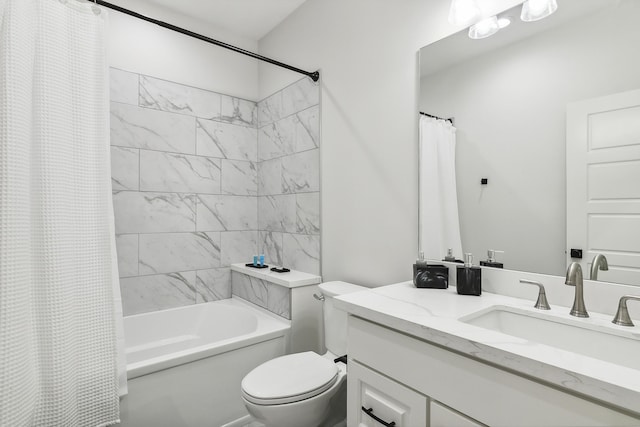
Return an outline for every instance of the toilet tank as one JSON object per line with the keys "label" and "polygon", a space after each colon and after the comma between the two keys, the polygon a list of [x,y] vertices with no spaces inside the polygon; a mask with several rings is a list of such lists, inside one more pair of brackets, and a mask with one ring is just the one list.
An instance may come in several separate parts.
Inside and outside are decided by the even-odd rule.
{"label": "toilet tank", "polygon": [[335,308],[333,298],[340,295],[366,290],[367,288],[349,283],[337,281],[322,283],[318,285],[321,293],[325,297],[323,309],[325,343],[327,350],[337,356],[341,356],[346,354],[347,348],[346,339],[347,341],[347,314],[345,311]]}

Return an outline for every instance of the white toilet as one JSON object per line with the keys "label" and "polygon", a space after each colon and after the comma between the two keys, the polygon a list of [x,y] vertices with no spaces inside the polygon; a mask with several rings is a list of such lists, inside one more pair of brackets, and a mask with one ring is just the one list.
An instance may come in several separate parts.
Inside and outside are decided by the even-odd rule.
{"label": "white toilet", "polygon": [[346,379],[347,365],[341,362],[335,363],[334,359],[346,355],[347,313],[334,308],[332,300],[334,296],[365,290],[367,288],[343,282],[336,281],[319,284],[319,288],[324,299],[323,311],[325,340],[327,351],[323,356],[313,352],[304,352],[282,356],[266,362],[249,372],[242,381],[242,395],[245,406],[252,416],[269,427],[318,427],[330,413],[330,401]]}

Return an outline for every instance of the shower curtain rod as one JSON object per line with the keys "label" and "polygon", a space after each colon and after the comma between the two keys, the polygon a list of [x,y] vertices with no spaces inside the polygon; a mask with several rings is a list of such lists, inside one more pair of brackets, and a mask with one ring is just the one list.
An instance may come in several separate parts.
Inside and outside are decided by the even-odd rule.
{"label": "shower curtain rod", "polygon": [[444,118],[440,117],[427,113],[420,111],[419,114],[436,119],[441,120],[449,121],[452,124],[454,124],[453,118]]}
{"label": "shower curtain rod", "polygon": [[210,43],[259,60],[305,75],[312,79],[316,83],[320,76],[319,71],[311,72],[306,71],[255,53],[211,38],[171,24],[145,16],[136,12],[113,4],[102,0],[93,0],[94,3],[99,5],[125,14],[160,26],[197,39]]}

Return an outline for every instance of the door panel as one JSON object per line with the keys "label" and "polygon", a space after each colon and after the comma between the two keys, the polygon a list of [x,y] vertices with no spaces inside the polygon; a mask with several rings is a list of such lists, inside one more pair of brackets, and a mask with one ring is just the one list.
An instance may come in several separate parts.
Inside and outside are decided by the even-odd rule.
{"label": "door panel", "polygon": [[598,280],[640,285],[640,90],[626,92],[574,103],[567,106],[567,264],[578,259],[570,259],[569,248],[584,249],[581,263],[587,279],[593,257],[600,252],[606,256],[609,264],[609,271],[600,271]]}

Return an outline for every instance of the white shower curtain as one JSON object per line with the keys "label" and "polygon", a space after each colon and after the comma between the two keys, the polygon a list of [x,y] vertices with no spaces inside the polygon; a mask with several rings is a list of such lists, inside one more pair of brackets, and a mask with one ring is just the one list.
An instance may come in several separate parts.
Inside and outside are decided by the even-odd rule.
{"label": "white shower curtain", "polygon": [[424,252],[426,259],[440,260],[447,254],[447,250],[451,248],[455,257],[462,260],[462,250],[459,221],[455,167],[456,129],[450,122],[421,115],[419,124],[420,146],[420,250]]}
{"label": "white shower curtain", "polygon": [[119,415],[116,313],[121,310],[113,304],[119,299],[114,253],[109,156],[108,87],[105,42],[106,16],[92,13],[92,3],[54,0],[0,0],[0,425],[9,427],[28,426],[105,426],[117,423]]}

